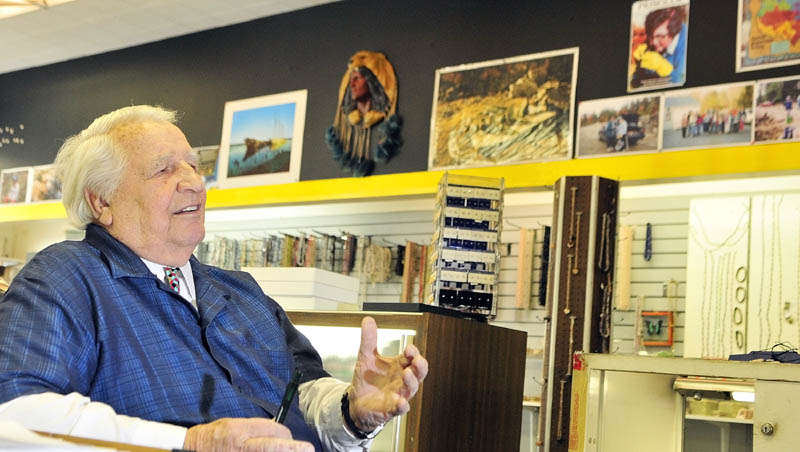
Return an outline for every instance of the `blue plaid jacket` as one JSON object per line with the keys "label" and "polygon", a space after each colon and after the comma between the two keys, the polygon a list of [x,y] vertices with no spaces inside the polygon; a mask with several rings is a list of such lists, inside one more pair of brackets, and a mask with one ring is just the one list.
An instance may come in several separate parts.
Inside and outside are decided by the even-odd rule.
{"label": "blue plaid jacket", "polygon": [[[89,225],[84,241],[61,242],[38,253],[18,274],[0,304],[0,403],[23,395],[50,391],[64,394],[77,392],[110,405],[120,414],[186,426],[209,422],[220,417],[274,417],[294,368],[304,371],[303,382],[325,376],[319,356],[307,339],[292,326],[281,307],[263,293],[250,274],[224,270],[199,263],[193,256],[190,260],[196,287],[198,311],[151,273],[137,255],[99,226]],[[295,438],[309,441],[322,450],[315,432],[306,424],[295,400],[285,422]]]}

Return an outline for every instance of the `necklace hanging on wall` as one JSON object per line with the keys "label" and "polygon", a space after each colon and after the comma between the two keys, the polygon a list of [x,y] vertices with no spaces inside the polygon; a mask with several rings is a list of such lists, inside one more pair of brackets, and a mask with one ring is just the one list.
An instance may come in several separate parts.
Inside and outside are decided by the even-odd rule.
{"label": "necklace hanging on wall", "polygon": [[[397,81],[393,67],[382,53],[362,50],[357,52],[350,58],[347,70],[343,77],[340,85],[337,109],[333,125],[328,128],[325,137],[326,143],[334,159],[346,170],[352,172],[354,176],[361,177],[371,174],[374,169],[375,161],[388,162],[398,151],[402,143],[400,136],[401,126],[401,119],[396,113],[398,90]],[[371,132],[375,125],[379,129],[374,141]],[[374,148],[370,144],[376,140]]]}
{"label": "necklace hanging on wall", "polygon": [[576,229],[575,242],[574,240],[575,246],[575,258],[573,261],[573,266],[570,272],[574,275],[577,275],[579,272],[579,268],[578,264],[579,258],[578,258],[580,251],[579,246],[580,230],[581,218],[583,212],[579,211],[575,213],[576,215]]}
{"label": "necklace hanging on wall", "polygon": [[575,203],[576,193],[578,188],[575,186],[570,187],[571,193],[570,223],[569,228],[569,234],[567,243],[567,247],[570,248],[574,247],[574,243],[575,237],[574,233],[575,211]]}

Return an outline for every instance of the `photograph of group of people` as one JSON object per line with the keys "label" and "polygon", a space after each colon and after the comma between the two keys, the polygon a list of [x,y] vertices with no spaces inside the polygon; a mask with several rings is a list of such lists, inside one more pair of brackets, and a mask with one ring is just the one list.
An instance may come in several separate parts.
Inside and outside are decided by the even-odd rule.
{"label": "photograph of group of people", "polygon": [[580,101],[578,108],[578,128],[575,153],[577,158],[624,153],[655,152],[669,150],[702,149],[715,147],[800,141],[800,76],[788,77],[677,90],[645,95],[634,95],[615,98]]}
{"label": "photograph of group of people", "polygon": [[681,117],[681,137],[684,138],[712,134],[733,133],[737,133],[745,130],[745,120],[746,116],[744,111],[735,110],[731,112],[725,111],[711,110],[704,113],[692,110]]}
{"label": "photograph of group of people", "polygon": [[704,148],[727,145],[744,144],[751,142],[751,132],[753,104],[753,84],[748,82],[743,84],[729,84],[675,91],[665,94],[664,103],[664,130],[662,140],[662,149]]}

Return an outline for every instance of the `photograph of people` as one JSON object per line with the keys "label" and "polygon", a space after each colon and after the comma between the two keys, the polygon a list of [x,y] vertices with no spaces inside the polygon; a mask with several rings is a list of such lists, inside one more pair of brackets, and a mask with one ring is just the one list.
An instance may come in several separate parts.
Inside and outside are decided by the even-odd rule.
{"label": "photograph of people", "polygon": [[[192,254],[205,233],[206,190],[198,170],[199,158],[176,123],[176,112],[154,106],[128,106],[101,116],[80,133],[65,140],[55,160],[63,186],[63,202],[72,224],[86,230],[84,240],[55,243],[36,254],[13,279],[0,305],[0,412],[5,420],[37,420],[38,431],[60,431],[74,435],[116,441],[164,449],[186,449],[196,451],[364,451],[385,422],[410,410],[409,403],[427,374],[428,364],[412,344],[397,356],[383,357],[377,351],[377,324],[370,316],[361,323],[361,343],[351,382],[334,379],[323,369],[320,356],[305,336],[292,325],[282,307],[262,291],[250,274],[201,264]],[[299,376],[298,394],[284,410],[282,401],[294,374]]]}
{"label": "photograph of people", "polygon": [[11,203],[22,203],[26,202],[28,187],[28,181],[30,168],[25,169],[21,168],[16,168],[5,170],[0,173],[0,204]]}
{"label": "photograph of people", "polygon": [[31,191],[31,202],[56,200],[61,198],[61,185],[58,179],[53,165],[44,165],[33,168],[33,181]]}
{"label": "photograph of people", "polygon": [[756,87],[757,94],[755,111],[754,138],[755,142],[795,141],[800,139],[800,133],[798,121],[800,121],[800,77],[794,77],[759,81]]}
{"label": "photograph of people", "polygon": [[578,110],[578,131],[576,150],[577,157],[583,157],[613,153],[658,152],[659,123],[661,94],[647,94],[579,102]]}
{"label": "photograph of people", "polygon": [[744,144],[751,142],[751,135],[753,112],[753,82],[720,85],[666,92],[664,96],[664,112],[662,146],[662,150],[673,149],[702,148],[726,145]]}
{"label": "photograph of people", "polygon": [[[628,92],[665,88],[684,85],[686,78],[686,55],[688,32],[689,5],[687,1],[648,1],[635,2],[632,7],[631,34],[631,53],[629,67],[629,79]],[[644,42],[637,44],[641,39],[642,27],[645,35]]]}

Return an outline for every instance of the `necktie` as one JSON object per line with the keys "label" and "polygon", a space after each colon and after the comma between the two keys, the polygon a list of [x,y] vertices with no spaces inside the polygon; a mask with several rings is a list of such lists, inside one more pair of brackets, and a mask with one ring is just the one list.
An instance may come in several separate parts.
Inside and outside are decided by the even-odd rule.
{"label": "necktie", "polygon": [[178,273],[179,269],[178,267],[164,267],[165,275],[165,282],[171,287],[173,291],[179,294],[180,292],[180,285],[178,277]]}

